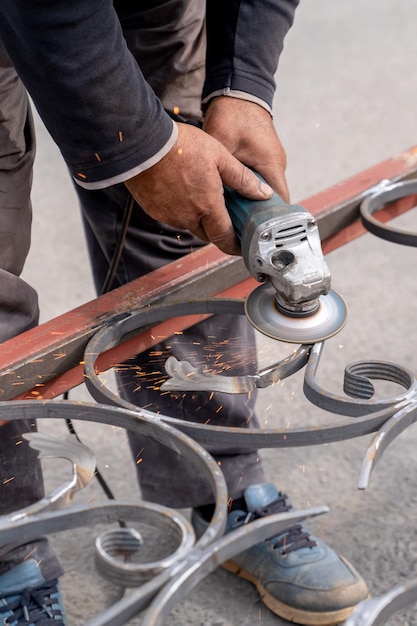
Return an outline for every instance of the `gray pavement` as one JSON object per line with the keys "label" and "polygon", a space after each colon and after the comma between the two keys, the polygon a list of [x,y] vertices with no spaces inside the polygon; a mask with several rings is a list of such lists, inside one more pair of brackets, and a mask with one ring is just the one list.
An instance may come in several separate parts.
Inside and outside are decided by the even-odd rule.
{"label": "gray pavement", "polygon": [[[302,2],[294,26],[287,40],[278,74],[275,121],[288,155],[288,178],[293,201],[298,201],[417,144],[417,39],[415,35],[417,3],[410,0],[311,0]],[[416,575],[417,549],[417,493],[415,488],[417,432],[412,427],[392,444],[373,474],[367,491],[357,490],[360,465],[371,436],[318,447],[262,451],[268,477],[289,494],[297,508],[326,504],[331,511],[308,525],[353,563],[367,580],[371,594],[378,594]],[[345,297],[349,308],[349,322],[341,333],[326,343],[319,378],[327,389],[340,390],[345,364],[362,359],[383,359],[417,369],[414,339],[417,335],[415,265],[417,251],[383,242],[369,234],[327,256],[335,288]],[[57,150],[38,120],[38,150],[33,193],[34,215],[33,244],[23,276],[39,291],[43,322],[95,297],[76,200],[66,169]],[[252,586],[219,569],[204,580],[167,618],[167,626],[269,626],[286,624],[264,608]],[[96,575],[92,555],[96,527],[59,534],[54,541],[64,565],[63,589],[70,626],[78,626],[114,600],[118,592]],[[124,432],[95,425],[79,424],[80,437],[96,451],[99,466],[118,498],[134,498],[139,496]],[[303,398],[301,373],[259,394],[258,413],[267,426],[303,424],[329,419]],[[389,623],[393,626],[417,626],[414,607],[399,612]],[[282,346],[259,338],[260,362],[268,363]],[[97,501],[104,497],[95,481],[80,496],[80,501]],[[62,470],[50,464],[45,467],[48,486],[61,477]],[[416,210],[397,220],[408,228],[416,228]],[[41,423],[41,427],[55,434],[66,433],[63,424]],[[70,393],[73,400],[90,398],[82,386]]]}

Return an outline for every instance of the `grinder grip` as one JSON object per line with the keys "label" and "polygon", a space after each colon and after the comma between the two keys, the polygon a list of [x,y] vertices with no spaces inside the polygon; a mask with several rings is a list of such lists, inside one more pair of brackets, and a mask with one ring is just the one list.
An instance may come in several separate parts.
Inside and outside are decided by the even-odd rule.
{"label": "grinder grip", "polygon": [[[231,219],[236,235],[242,245],[242,238],[245,228],[251,220],[258,224],[270,218],[277,209],[277,207],[282,207],[284,213],[289,207],[279,195],[275,191],[271,198],[266,200],[256,200],[248,199],[229,187],[224,186],[224,191],[225,203]],[[254,171],[260,180],[266,182],[260,174]]]}

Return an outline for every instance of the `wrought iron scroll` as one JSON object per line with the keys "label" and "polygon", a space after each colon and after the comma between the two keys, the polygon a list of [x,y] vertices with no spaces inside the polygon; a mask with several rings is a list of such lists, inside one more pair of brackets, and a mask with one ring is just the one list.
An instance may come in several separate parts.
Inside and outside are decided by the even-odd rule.
{"label": "wrought iron scroll", "polygon": [[[85,351],[85,379],[87,387],[98,404],[63,401],[17,401],[0,403],[0,419],[19,419],[25,414],[34,419],[73,419],[104,423],[144,434],[177,451],[192,464],[211,487],[215,504],[215,514],[205,533],[197,540],[189,522],[183,515],[165,507],[145,502],[106,501],[95,505],[76,505],[73,500],[77,492],[87,484],[95,469],[92,452],[71,438],[57,441],[43,436],[30,436],[30,443],[44,456],[57,456],[72,464],[72,477],[67,483],[34,505],[0,518],[0,542],[6,543],[105,521],[112,527],[96,540],[96,561],[99,572],[110,581],[135,589],[104,611],[88,620],[86,626],[121,625],[136,615],[142,614],[142,626],[159,626],[175,605],[204,577],[225,560],[244,549],[280,532],[297,521],[326,512],[325,506],[281,514],[258,520],[232,533],[225,535],[227,491],[224,479],[210,452],[214,447],[218,450],[236,446],[248,450],[315,445],[376,433],[364,456],[358,486],[362,490],[368,486],[372,471],[389,444],[402,432],[417,420],[417,380],[415,372],[394,363],[379,361],[361,361],[345,367],[343,394],[335,394],[319,385],[317,373],[324,345],[302,346],[283,359],[253,376],[229,377],[195,369],[187,362],[169,361],[166,368],[170,377],[166,389],[215,389],[230,393],[246,393],[256,388],[265,388],[304,369],[304,394],[310,402],[332,415],[328,423],[290,428],[241,429],[186,421],[152,412],[127,402],[102,381],[97,370],[97,358],[110,347],[160,322],[182,315],[228,313],[244,315],[243,300],[214,298],[145,307],[109,319],[91,339]],[[417,235],[383,226],[373,217],[379,207],[388,202],[417,192],[417,180],[378,187],[361,205],[362,222],[374,234],[398,243],[417,246]],[[114,528],[119,519],[164,527],[177,538],[177,546],[173,553],[159,561],[137,565],[120,561],[116,553],[140,550],[142,539],[136,528]],[[346,626],[376,626],[384,623],[393,612],[417,599],[417,581],[413,579],[381,596],[362,603],[346,622]],[[397,383],[402,389],[401,393],[378,400],[374,399],[373,379]]]}

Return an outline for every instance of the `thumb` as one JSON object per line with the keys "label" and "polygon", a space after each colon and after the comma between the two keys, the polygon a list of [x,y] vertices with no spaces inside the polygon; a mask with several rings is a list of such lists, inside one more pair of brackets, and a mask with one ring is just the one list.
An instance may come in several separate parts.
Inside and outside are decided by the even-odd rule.
{"label": "thumb", "polygon": [[240,162],[236,158],[229,154],[230,158],[224,159],[219,167],[219,172],[222,179],[223,183],[230,187],[245,197],[254,200],[265,200],[271,198],[274,193],[273,188],[268,185],[262,178]]}

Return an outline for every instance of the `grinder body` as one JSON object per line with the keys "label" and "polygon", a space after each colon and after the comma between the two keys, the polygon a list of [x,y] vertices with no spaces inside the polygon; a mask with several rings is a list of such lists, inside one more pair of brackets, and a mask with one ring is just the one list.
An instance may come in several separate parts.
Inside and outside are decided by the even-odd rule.
{"label": "grinder body", "polygon": [[331,284],[331,276],[323,256],[317,223],[313,216],[302,206],[286,204],[276,192],[270,199],[262,201],[254,201],[243,197],[233,190],[225,188],[225,200],[236,234],[240,241],[242,254],[246,267],[253,277],[261,283],[269,281],[274,286],[277,307],[290,315],[302,317],[314,313],[318,307],[318,299],[329,292]]}
{"label": "grinder body", "polygon": [[251,292],[245,302],[245,313],[250,323],[258,330],[269,337],[287,342],[309,344],[329,338],[341,330],[347,320],[347,310],[344,301],[331,287],[331,276],[323,256],[317,223],[313,216],[302,206],[286,204],[276,192],[270,199],[262,201],[248,200],[230,188],[224,187],[225,200],[235,231],[240,242],[243,259],[250,274],[262,284]]}

